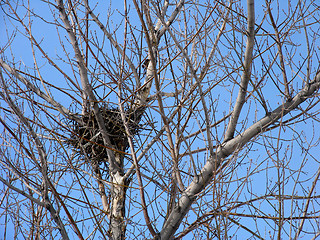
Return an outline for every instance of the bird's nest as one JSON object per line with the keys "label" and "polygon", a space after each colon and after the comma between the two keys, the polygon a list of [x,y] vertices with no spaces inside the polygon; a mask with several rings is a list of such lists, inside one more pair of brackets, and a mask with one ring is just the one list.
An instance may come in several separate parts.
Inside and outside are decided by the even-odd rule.
{"label": "bird's nest", "polygon": [[[74,128],[69,142],[73,147],[76,150],[81,154],[85,155],[92,161],[102,162],[107,160],[107,150],[95,115],[92,111],[81,116],[82,122],[83,123],[73,122]],[[101,112],[110,141],[112,146],[107,146],[123,152],[127,150],[128,146],[128,142],[127,133],[119,109],[101,108]],[[129,130],[132,135],[137,134],[141,128],[140,121],[145,108],[141,107],[133,110],[129,109],[124,112],[126,122]]]}

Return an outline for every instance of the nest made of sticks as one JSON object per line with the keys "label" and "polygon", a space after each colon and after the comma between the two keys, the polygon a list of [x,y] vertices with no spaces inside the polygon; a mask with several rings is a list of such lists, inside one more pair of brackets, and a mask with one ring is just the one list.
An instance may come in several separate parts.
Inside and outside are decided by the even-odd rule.
{"label": "nest made of sticks", "polygon": [[[99,162],[107,160],[107,150],[104,143],[103,138],[101,133],[94,113],[92,111],[83,115],[82,116],[82,125],[75,121],[73,124],[74,126],[70,141],[69,142],[75,150],[79,150],[79,152],[86,155],[89,159],[98,161]],[[127,135],[124,124],[122,120],[121,114],[118,108],[112,109],[104,107],[105,108],[101,108],[101,113],[103,117],[105,124],[106,130],[112,145],[110,147],[114,148],[123,152],[127,150],[128,146],[128,142]],[[141,129],[140,121],[145,108],[141,108],[133,109],[128,109],[124,112],[127,125],[131,134],[134,135],[138,133]]]}

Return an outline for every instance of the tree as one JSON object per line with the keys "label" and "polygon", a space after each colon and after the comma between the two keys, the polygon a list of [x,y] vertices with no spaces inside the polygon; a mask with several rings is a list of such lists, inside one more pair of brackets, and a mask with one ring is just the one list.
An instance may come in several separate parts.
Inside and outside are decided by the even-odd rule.
{"label": "tree", "polygon": [[3,36],[1,43],[1,139],[1,221],[4,226],[4,238],[51,239],[182,239],[225,239],[240,236],[249,239],[284,239],[315,238],[320,235],[319,216],[319,196],[316,189],[320,174],[317,150],[319,143],[319,98],[317,93],[320,83],[319,60],[320,17],[318,1],[265,1],[261,6],[253,0],[224,2],[216,1],[148,1],[98,2],[62,0],[34,2],[1,0]]}

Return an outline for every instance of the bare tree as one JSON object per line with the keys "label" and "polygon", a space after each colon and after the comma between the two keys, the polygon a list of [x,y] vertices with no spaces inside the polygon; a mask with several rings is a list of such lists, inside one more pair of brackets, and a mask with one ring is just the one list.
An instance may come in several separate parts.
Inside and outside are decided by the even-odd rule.
{"label": "bare tree", "polygon": [[262,3],[252,0],[222,2],[218,1],[150,0],[114,2],[110,1],[14,1],[2,0],[0,103],[1,140],[0,145],[1,221],[4,239],[141,239],[274,239],[316,239],[320,234],[320,210],[318,184],[320,175],[319,160],[319,100],[320,74],[319,70],[320,14],[318,1],[274,1],[266,0]]}

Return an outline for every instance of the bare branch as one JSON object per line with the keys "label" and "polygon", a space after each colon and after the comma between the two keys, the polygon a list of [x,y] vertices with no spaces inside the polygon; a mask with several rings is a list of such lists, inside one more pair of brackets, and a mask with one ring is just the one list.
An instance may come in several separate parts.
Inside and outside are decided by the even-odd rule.
{"label": "bare branch", "polygon": [[41,164],[38,165],[39,169],[42,174],[43,182],[43,190],[42,195],[44,203],[43,203],[47,209],[51,214],[51,216],[57,225],[61,234],[64,239],[69,239],[67,232],[61,219],[54,208],[49,198],[48,192],[50,186],[52,189],[52,185],[48,177],[47,168],[47,155],[42,144],[37,135],[33,130],[29,123],[23,115],[22,113],[16,105],[12,100],[7,90],[7,88],[1,73],[1,79],[3,88],[5,92],[6,96],[1,93],[2,97],[5,97],[10,107],[23,123],[30,133],[34,141],[37,148]]}
{"label": "bare branch", "polygon": [[20,189],[17,188],[4,179],[0,176],[0,181],[4,183],[4,184],[18,193],[22,195],[40,206],[45,207],[45,203],[40,201],[40,200],[37,199],[28,194],[24,191]]}
{"label": "bare branch", "polygon": [[196,200],[197,196],[210,182],[214,174],[219,168],[226,157],[233,153],[236,149],[240,149],[248,142],[262,132],[268,127],[279,119],[287,114],[296,108],[319,89],[320,85],[320,73],[318,73],[312,82],[304,87],[292,100],[281,105],[268,115],[257,122],[240,134],[231,140],[225,143],[219,148],[214,156],[206,162],[200,173],[197,175],[189,186],[183,193],[176,206],[167,220],[161,232],[161,239],[170,239],[177,229],[183,218],[187,213],[191,205]]}
{"label": "bare branch", "polygon": [[315,177],[312,185],[310,190],[309,191],[307,198],[307,203],[306,201],[305,207],[303,211],[303,215],[301,217],[301,221],[299,225],[299,226],[294,238],[295,240],[299,238],[299,234],[300,235],[303,228],[304,223],[308,213],[308,208],[310,203],[311,197],[315,189],[315,187],[318,180],[319,182],[320,172],[320,168],[319,168],[317,173]]}
{"label": "bare branch", "polygon": [[[136,1],[39,1],[1,1],[2,18],[4,29],[0,49],[0,126],[0,192],[0,214],[5,225],[3,238],[40,239],[70,238],[89,239],[180,239],[184,238],[201,239],[261,238],[267,236],[271,239],[308,237],[315,239],[320,229],[317,223],[320,196],[316,192],[316,184],[319,177],[317,151],[320,140],[319,129],[320,117],[318,90],[320,86],[319,59],[319,12],[316,0],[283,3],[279,0],[265,1],[254,7],[254,0],[240,1]],[[259,14],[255,14],[255,7],[259,7]]]}
{"label": "bare branch", "polygon": [[7,64],[1,59],[0,58],[0,63],[2,67],[13,75],[20,81],[28,88],[33,92],[56,108],[58,111],[66,117],[75,121],[79,122],[80,120],[76,115],[72,113],[67,109],[59,103],[57,102],[50,96],[41,91],[40,89],[35,86],[29,81],[18,73],[17,72],[14,68],[11,67]]}
{"label": "bare branch", "polygon": [[246,51],[244,57],[243,69],[243,73],[241,77],[241,82],[239,87],[239,91],[233,111],[233,113],[231,116],[229,124],[225,134],[224,143],[233,138],[234,134],[242,108],[245,102],[245,96],[246,98],[248,84],[251,77],[251,68],[253,59],[252,54],[253,56],[253,50],[255,34],[255,11],[254,0],[247,0],[248,15],[247,34],[247,40]]}
{"label": "bare branch", "polygon": [[[63,0],[57,0],[59,10],[60,14],[70,38],[73,47],[75,52],[75,56],[77,60],[80,72],[80,76],[83,88],[85,93],[89,98],[94,111],[94,113],[97,119],[98,124],[106,146],[111,146],[111,142],[107,133],[103,118],[102,118],[100,110],[98,104],[98,102],[92,91],[92,87],[88,80],[87,71],[76,39],[64,8]],[[120,170],[120,166],[118,164],[115,160],[115,157],[113,151],[107,148],[108,158],[110,162],[110,167],[114,174]]]}
{"label": "bare branch", "polygon": [[107,37],[112,45],[117,49],[122,56],[124,56],[125,61],[127,62],[133,74],[136,81],[137,86],[139,87],[140,85],[140,83],[137,71],[134,65],[128,56],[125,54],[124,49],[122,49],[120,45],[114,40],[112,36],[94,13],[91,9],[89,5],[88,0],[84,0],[85,7],[87,8],[88,12],[95,22],[97,24]]}

